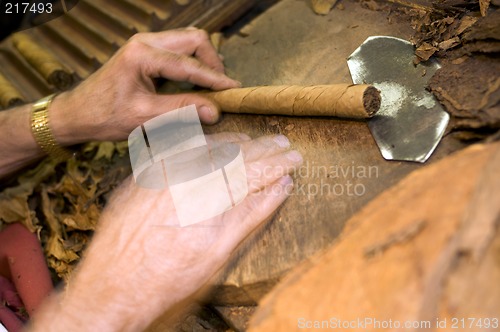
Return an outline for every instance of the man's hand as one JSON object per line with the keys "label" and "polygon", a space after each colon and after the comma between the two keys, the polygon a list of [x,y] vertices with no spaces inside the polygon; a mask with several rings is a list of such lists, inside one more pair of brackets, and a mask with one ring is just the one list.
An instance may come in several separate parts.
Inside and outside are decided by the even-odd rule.
{"label": "man's hand", "polygon": [[101,68],[73,90],[56,97],[51,108],[50,118],[57,140],[66,145],[93,140],[123,140],[135,128],[151,118],[168,111],[192,104],[196,104],[201,120],[205,123],[213,123],[217,121],[219,114],[218,106],[203,97],[193,94],[162,95],[155,92],[154,79],[161,78],[177,81],[184,81],[215,90],[238,87],[240,83],[224,75],[224,67],[217,52],[211,43],[206,32],[195,28],[187,28],[156,33],[140,33],[135,35]]}
{"label": "man's hand", "polygon": [[[243,134],[219,134],[210,139],[230,141],[240,144],[244,157],[249,192],[246,198],[232,209],[207,221],[185,227],[179,227],[173,203],[168,189],[158,190],[139,188],[130,178],[117,190],[103,213],[96,233],[74,277],[70,281],[58,307],[48,307],[35,321],[35,327],[52,331],[66,330],[121,331],[138,331],[143,329],[162,313],[195,293],[221,268],[239,243],[273,213],[292,191],[292,180],[288,174],[302,164],[301,155],[296,151],[288,151],[289,143],[285,136],[262,137],[253,141]],[[53,319],[56,310],[62,310],[57,320]]]}
{"label": "man's hand", "polygon": [[[62,145],[71,145],[94,140],[125,140],[132,130],[146,121],[158,115],[187,105],[196,104],[201,120],[205,123],[213,123],[217,121],[219,114],[218,106],[206,99],[195,94],[160,95],[155,92],[154,80],[161,77],[167,79],[188,82],[216,90],[238,87],[239,83],[224,75],[223,65],[206,32],[195,28],[188,28],[157,33],[140,33],[133,36],[110,60],[73,90],[60,94],[53,100],[49,112],[49,121],[51,129],[58,143]],[[5,111],[0,112],[0,179],[44,155],[31,133],[30,120],[32,105],[28,104]]]}

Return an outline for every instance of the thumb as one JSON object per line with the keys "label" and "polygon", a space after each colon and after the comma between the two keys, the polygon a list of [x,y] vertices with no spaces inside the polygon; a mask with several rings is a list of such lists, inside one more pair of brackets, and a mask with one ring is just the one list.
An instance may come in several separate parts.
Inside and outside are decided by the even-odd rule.
{"label": "thumb", "polygon": [[282,177],[271,185],[256,193],[251,193],[239,204],[232,209],[226,212],[226,216],[223,226],[225,228],[223,232],[219,237],[219,243],[212,254],[217,255],[226,259],[243,240],[254,230],[264,222],[268,221],[282,203],[292,194],[293,184],[292,178],[288,175]]}
{"label": "thumb", "polygon": [[152,112],[155,116],[180,108],[191,105],[195,105],[199,116],[202,123],[207,124],[213,124],[217,122],[220,116],[220,109],[218,105],[212,101],[196,93],[185,93],[181,94],[155,95],[152,99]]}

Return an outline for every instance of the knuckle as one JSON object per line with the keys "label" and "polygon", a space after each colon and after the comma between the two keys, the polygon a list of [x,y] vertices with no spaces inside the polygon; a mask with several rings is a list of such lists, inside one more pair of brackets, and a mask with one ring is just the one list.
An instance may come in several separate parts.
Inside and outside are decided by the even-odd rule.
{"label": "knuckle", "polygon": [[174,54],[174,61],[179,68],[181,68],[191,79],[191,76],[202,71],[203,69],[203,64],[200,62],[179,54]]}
{"label": "knuckle", "polygon": [[136,33],[129,38],[128,43],[137,42],[139,42],[142,38],[144,34],[145,33]]}
{"label": "knuckle", "polygon": [[134,34],[133,35],[129,37],[128,42],[131,42],[137,40],[140,36],[139,37],[140,33],[136,33]]}
{"label": "knuckle", "polygon": [[134,37],[135,35],[134,36],[130,38],[128,42],[122,47],[121,54],[124,59],[128,61],[134,61],[139,58],[138,55],[139,54],[143,52],[144,46],[139,40],[138,37]]}
{"label": "knuckle", "polygon": [[203,41],[209,40],[209,35],[207,31],[202,29],[197,29],[196,32],[196,38],[201,42],[205,42]]}

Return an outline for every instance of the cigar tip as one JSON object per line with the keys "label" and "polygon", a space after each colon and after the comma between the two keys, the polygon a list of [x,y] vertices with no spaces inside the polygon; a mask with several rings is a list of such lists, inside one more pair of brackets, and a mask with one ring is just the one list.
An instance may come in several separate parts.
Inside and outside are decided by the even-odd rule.
{"label": "cigar tip", "polygon": [[363,105],[368,116],[368,117],[372,117],[377,113],[380,108],[381,102],[381,94],[379,90],[373,86],[369,86],[364,92],[363,97]]}

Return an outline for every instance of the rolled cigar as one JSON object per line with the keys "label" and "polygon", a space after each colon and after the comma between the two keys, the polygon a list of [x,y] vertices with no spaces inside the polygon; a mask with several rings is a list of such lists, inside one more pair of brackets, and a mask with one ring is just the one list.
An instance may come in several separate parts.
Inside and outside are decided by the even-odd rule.
{"label": "rolled cigar", "polygon": [[73,77],[63,65],[56,59],[54,55],[44,49],[40,46],[28,35],[24,33],[17,33],[12,35],[12,41],[14,46],[27,62],[38,72],[42,75],[47,82],[55,86],[59,89],[64,90],[68,89],[73,83]]}
{"label": "rolled cigar", "polygon": [[381,101],[380,91],[370,85],[335,84],[331,85],[301,86],[294,85],[284,86],[263,86],[231,89],[203,94],[219,105],[224,112],[234,113],[269,114],[296,116],[329,116],[345,118],[361,119],[370,118],[379,110]]}
{"label": "rolled cigar", "polygon": [[17,89],[16,87],[11,84],[5,76],[0,73],[0,104],[3,108],[7,108],[13,106],[18,105],[23,103],[24,99],[21,93]]}

